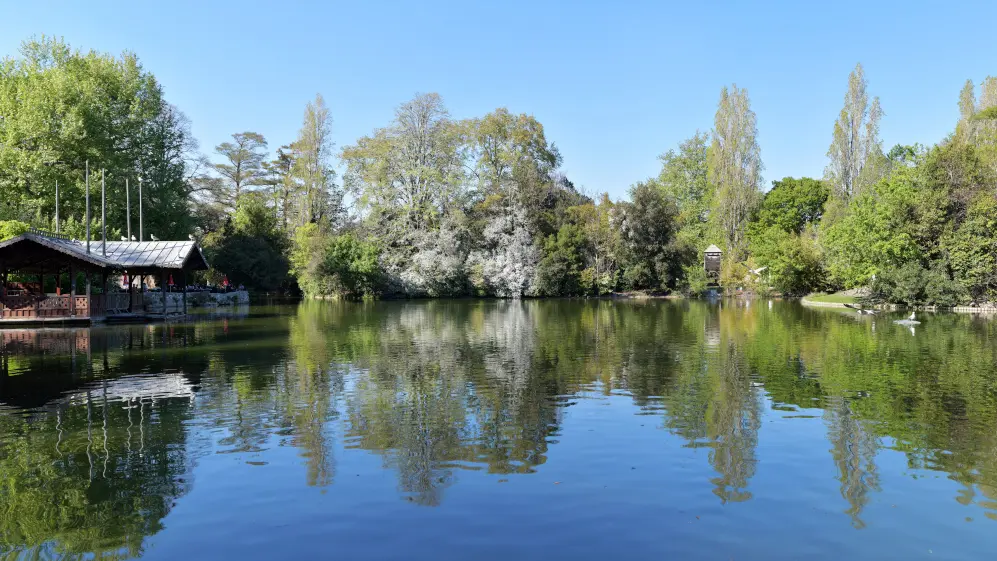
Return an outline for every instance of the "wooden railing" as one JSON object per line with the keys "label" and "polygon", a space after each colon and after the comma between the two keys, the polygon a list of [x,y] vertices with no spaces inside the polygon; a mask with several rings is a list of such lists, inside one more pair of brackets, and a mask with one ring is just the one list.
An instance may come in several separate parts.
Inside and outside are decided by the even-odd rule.
{"label": "wooden railing", "polygon": [[74,315],[73,311],[75,307],[75,317],[87,317],[93,315],[103,315],[103,298],[100,294],[92,296],[89,302],[87,296],[53,295],[41,295],[28,294],[24,295],[8,295],[0,301],[0,319],[48,318],[55,318],[70,317]]}
{"label": "wooden railing", "polygon": [[52,296],[38,299],[35,306],[38,317],[62,317],[71,315],[70,310],[71,303],[70,296]]}
{"label": "wooden railing", "polygon": [[75,307],[77,316],[89,316],[88,298],[85,296],[75,296]]}
{"label": "wooden railing", "polygon": [[131,295],[125,291],[120,293],[98,294],[86,296],[23,294],[13,295],[9,294],[0,300],[0,319],[48,318],[75,317],[100,317],[108,315],[128,313],[130,303],[132,312],[141,312],[145,310],[143,294],[138,292]]}

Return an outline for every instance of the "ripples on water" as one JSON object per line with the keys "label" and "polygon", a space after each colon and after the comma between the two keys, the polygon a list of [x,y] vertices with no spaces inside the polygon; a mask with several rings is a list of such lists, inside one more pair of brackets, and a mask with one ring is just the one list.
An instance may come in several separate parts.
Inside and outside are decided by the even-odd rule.
{"label": "ripples on water", "polygon": [[778,303],[773,306],[687,302],[537,301],[432,301],[396,303],[310,303],[284,308],[258,308],[181,324],[62,330],[0,330],[0,556],[7,558],[181,558],[506,559],[671,557],[685,559],[983,559],[997,547],[997,330],[991,320],[953,315],[929,316],[915,331],[878,319]]}

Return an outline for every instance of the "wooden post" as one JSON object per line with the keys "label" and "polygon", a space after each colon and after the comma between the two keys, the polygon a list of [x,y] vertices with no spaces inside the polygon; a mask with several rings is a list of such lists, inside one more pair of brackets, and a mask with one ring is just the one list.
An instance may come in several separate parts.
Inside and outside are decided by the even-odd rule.
{"label": "wooden post", "polygon": [[164,268],[160,272],[160,283],[162,298],[163,312],[163,316],[165,320],[167,313],[167,303],[166,280],[166,272]]}
{"label": "wooden post", "polygon": [[133,289],[134,285],[134,278],[128,273],[128,299],[129,297],[128,309],[129,313],[134,313],[133,305],[134,293]]}
{"label": "wooden post", "polygon": [[76,303],[75,299],[76,295],[76,274],[75,265],[71,262],[69,267],[70,283],[70,316],[75,317],[76,315]]}
{"label": "wooden post", "polygon": [[182,294],[183,308],[183,313],[186,318],[188,309],[187,308],[187,292],[186,271],[181,269]]}
{"label": "wooden post", "polygon": [[85,287],[87,302],[87,314],[88,318],[91,317],[92,312],[91,307],[91,271],[87,270],[85,273]]}
{"label": "wooden post", "polygon": [[6,295],[6,286],[7,276],[6,265],[4,261],[0,259],[0,319],[2,319],[4,315],[4,311]]}
{"label": "wooden post", "polygon": [[39,297],[35,301],[35,316],[36,318],[40,317],[40,303],[42,299],[44,299],[45,292],[44,289],[44,270],[42,266],[39,266],[39,276],[38,274],[40,289],[40,293]]}
{"label": "wooden post", "polygon": [[108,274],[106,270],[102,270],[102,286],[101,286],[103,301],[103,315],[106,317],[108,314],[109,299],[108,286]]}

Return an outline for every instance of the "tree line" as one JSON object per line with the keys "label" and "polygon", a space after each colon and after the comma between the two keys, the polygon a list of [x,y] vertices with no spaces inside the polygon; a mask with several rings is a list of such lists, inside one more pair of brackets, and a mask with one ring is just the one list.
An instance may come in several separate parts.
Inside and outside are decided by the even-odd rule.
{"label": "tree line", "polygon": [[307,104],[297,138],[272,150],[266,137],[250,130],[237,133],[204,156],[192,135],[187,117],[164,99],[162,88],[131,52],[118,56],[73,50],[60,40],[42,37],[24,43],[19,57],[4,59],[0,74],[0,222],[52,228],[57,180],[64,231],[79,236],[83,229],[83,172],[85,165],[106,170],[109,220],[115,236],[125,229],[125,180],[143,180],[146,230],[164,239],[196,235],[219,274],[258,290],[300,292],[312,296],[382,297],[461,296],[582,296],[627,291],[698,294],[707,287],[702,251],[712,243],[723,249],[722,286],[797,295],[823,290],[864,288],[881,300],[911,304],[949,304],[997,299],[997,239],[991,234],[997,215],[997,77],[965,84],[958,98],[960,117],[951,134],[933,146],[899,145],[885,151],[878,129],[884,113],[859,64],[848,77],[842,110],[832,127],[827,166],[821,178],[783,178],[764,188],[757,122],[746,89],[723,86],[711,130],[699,131],[662,155],[660,174],[632,185],[623,201],[583,192],[562,172],[562,156],[536,117],[499,108],[481,117],[455,119],[437,93],[421,94],[397,107],[392,121],[341,149],[332,142],[332,116],[320,94]]}

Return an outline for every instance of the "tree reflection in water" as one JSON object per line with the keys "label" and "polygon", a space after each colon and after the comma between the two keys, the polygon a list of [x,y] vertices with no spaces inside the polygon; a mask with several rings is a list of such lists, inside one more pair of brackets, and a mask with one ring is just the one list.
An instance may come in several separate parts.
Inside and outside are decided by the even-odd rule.
{"label": "tree reflection in water", "polygon": [[249,317],[177,324],[56,331],[3,331],[0,380],[0,554],[125,557],[141,554],[144,538],[159,531],[173,504],[191,489],[197,458],[208,453],[236,454],[250,461],[276,447],[293,447],[301,458],[303,484],[324,488],[336,483],[337,454],[361,451],[375,455],[396,475],[401,496],[421,505],[440,505],[465,470],[529,474],[541,469],[549,452],[564,435],[565,413],[581,394],[626,396],[640,413],[660,415],[664,429],[688,446],[708,449],[704,481],[724,504],[751,500],[765,415],[812,410],[823,417],[844,510],[856,528],[864,527],[863,511],[883,484],[876,456],[887,445],[905,454],[911,469],[941,470],[963,487],[955,500],[997,513],[997,378],[997,330],[993,323],[961,316],[934,316],[915,333],[825,310],[695,302],[533,301],[431,301],[366,303],[310,302],[286,309],[255,309]]}

